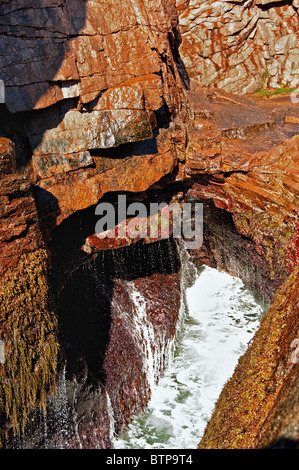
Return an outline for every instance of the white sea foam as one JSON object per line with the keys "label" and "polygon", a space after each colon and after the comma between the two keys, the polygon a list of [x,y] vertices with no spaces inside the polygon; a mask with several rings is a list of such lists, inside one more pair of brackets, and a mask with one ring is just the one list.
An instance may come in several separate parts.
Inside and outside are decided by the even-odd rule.
{"label": "white sea foam", "polygon": [[264,307],[256,302],[251,292],[243,285],[242,281],[227,274],[205,267],[192,287],[188,288],[186,293],[187,309],[184,324],[178,333],[173,358],[158,385],[153,388],[151,401],[146,411],[135,419],[129,429],[115,443],[115,448],[176,449],[190,449],[196,447],[204,431],[205,426],[211,415],[216,401],[226,381],[230,378],[238,361],[258,327]]}

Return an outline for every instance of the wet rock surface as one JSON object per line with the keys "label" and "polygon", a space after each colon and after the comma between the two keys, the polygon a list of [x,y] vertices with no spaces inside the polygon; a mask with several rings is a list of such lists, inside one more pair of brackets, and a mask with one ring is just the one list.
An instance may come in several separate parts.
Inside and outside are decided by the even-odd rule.
{"label": "wet rock surface", "polygon": [[201,86],[210,86],[220,88],[232,93],[243,94],[253,93],[264,88],[276,89],[282,87],[293,87],[292,83],[298,79],[298,51],[299,45],[298,26],[299,22],[298,5],[293,1],[278,2],[250,1],[241,2],[182,0],[177,0],[177,8],[179,12],[179,20],[182,36],[181,54],[189,76],[196,79]]}
{"label": "wet rock surface", "polygon": [[[153,7],[152,2],[111,0],[109,3],[71,0],[37,2],[33,0],[28,2],[2,2],[1,32],[3,39],[1,43],[1,77],[6,83],[8,109],[12,112],[46,108],[60,101],[71,98],[79,98],[82,104],[89,103],[100,96],[105,91],[135,77],[162,73],[161,55],[171,52],[167,38],[168,32],[176,29],[176,13],[174,1],[157,1]],[[26,48],[22,47],[24,35],[26,39]]]}
{"label": "wet rock surface", "polygon": [[[146,274],[138,268],[143,267],[142,251],[159,244],[131,244],[132,240],[110,246],[95,236],[93,212],[97,203],[119,193],[130,195],[136,202],[159,196],[168,203],[173,195],[180,203],[191,200],[206,204],[204,246],[191,255],[198,265],[205,263],[234,273],[237,265],[244,281],[260,289],[265,298],[273,302],[254,341],[222,395],[200,447],[248,447],[269,446],[280,437],[297,439],[297,366],[289,362],[291,343],[297,335],[297,277],[299,249],[298,227],[299,189],[299,109],[295,94],[252,95],[260,88],[289,87],[298,76],[298,5],[294,2],[184,2],[171,0],[120,2],[34,1],[1,3],[0,77],[5,82],[6,104],[0,104],[0,273],[3,283],[1,331],[12,345],[14,324],[30,341],[30,366],[19,369],[32,380],[25,402],[25,410],[5,408],[13,391],[2,393],[1,423],[7,431],[20,412],[24,421],[40,400],[33,394],[40,388],[42,392],[42,404],[54,383],[51,363],[56,367],[58,332],[65,335],[61,340],[71,366],[59,384],[66,387],[50,407],[47,420],[48,436],[41,436],[44,416],[37,432],[32,423],[29,433],[37,447],[47,445],[91,448],[111,446],[110,423],[112,416],[119,431],[149,399],[148,384],[142,370],[142,356],[128,331],[136,310],[128,292],[128,277],[115,277],[99,281],[93,264],[100,263],[103,249],[133,250],[130,279],[148,303],[148,316],[155,331],[163,329],[166,338],[173,337],[179,299],[179,276],[176,268],[169,266],[163,273],[154,262],[155,270]],[[63,296],[68,308],[49,307],[49,296],[61,300]],[[66,421],[74,423],[67,436],[60,432]],[[19,436],[12,446],[27,446],[28,442]],[[61,396],[68,404],[67,416],[63,415]],[[55,427],[55,413],[61,413],[62,424]],[[38,328],[34,327],[34,311],[38,312]],[[188,79],[180,54],[190,75],[196,82]],[[230,402],[228,396],[233,387],[237,391]],[[99,317],[96,299],[103,304]],[[178,12],[183,40],[181,48]],[[45,338],[53,345],[47,350]],[[43,369],[51,372],[45,378]],[[254,404],[248,396],[256,397]]]}
{"label": "wet rock surface", "polygon": [[[260,327],[244,356],[240,360],[232,378],[226,385],[217,402],[215,411],[198,448],[257,448],[274,446],[279,437],[287,437],[296,441],[298,437],[298,421],[295,417],[297,401],[294,397],[298,372],[298,363],[294,360],[292,343],[298,336],[298,267],[277,292],[274,300],[262,322]],[[228,416],[234,422],[232,427],[229,423]],[[276,413],[276,420],[272,420]]]}

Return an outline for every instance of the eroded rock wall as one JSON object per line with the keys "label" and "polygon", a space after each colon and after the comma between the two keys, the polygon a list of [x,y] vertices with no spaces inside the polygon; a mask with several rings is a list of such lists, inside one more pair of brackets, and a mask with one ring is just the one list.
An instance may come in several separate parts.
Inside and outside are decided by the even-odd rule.
{"label": "eroded rock wall", "polygon": [[[189,133],[188,144],[186,151],[186,173],[197,180],[189,192],[189,196],[213,199],[215,206],[231,213],[237,230],[245,237],[254,242],[257,258],[261,257],[265,260],[264,273],[269,279],[274,279],[280,284],[296,266],[298,261],[298,184],[297,180],[298,162],[298,107],[291,102],[290,96],[268,99],[234,97],[223,92],[201,90],[190,98],[194,104],[194,121]],[[294,123],[288,123],[288,117],[293,116]]]}
{"label": "eroded rock wall", "polygon": [[266,315],[263,319],[260,327],[244,356],[240,359],[232,378],[225,386],[218,400],[214,412],[198,448],[228,448],[232,449],[241,448],[245,449],[274,446],[279,438],[285,437],[296,442],[298,438],[298,416],[296,412],[299,400],[295,398],[298,373],[298,364],[292,342],[298,340],[298,267],[277,292],[274,300]]}
{"label": "eroded rock wall", "polygon": [[[63,0],[22,2],[4,0],[1,5],[0,36],[0,77],[5,87],[5,103],[0,104],[1,170],[1,338],[6,344],[6,360],[1,366],[1,428],[23,430],[29,412],[39,404],[44,405],[46,396],[51,387],[54,392],[58,349],[58,332],[57,317],[52,315],[50,285],[48,271],[53,258],[46,242],[55,226],[75,212],[97,203],[103,194],[112,191],[143,191],[174,169],[178,162],[173,133],[162,127],[173,116],[181,111],[184,100],[183,85],[180,73],[183,69],[178,52],[180,38],[174,0],[150,1],[91,1]],[[115,153],[115,147],[121,147],[120,151]]]}

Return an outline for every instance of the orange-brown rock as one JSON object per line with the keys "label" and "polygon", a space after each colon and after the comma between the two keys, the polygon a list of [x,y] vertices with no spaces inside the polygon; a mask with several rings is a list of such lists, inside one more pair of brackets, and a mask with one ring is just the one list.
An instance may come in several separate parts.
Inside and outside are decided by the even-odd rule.
{"label": "orange-brown rock", "polygon": [[[175,0],[92,1],[64,0],[14,0],[1,2],[0,78],[5,84],[6,105],[0,104],[0,236],[3,311],[1,328],[12,345],[14,325],[22,324],[22,336],[30,335],[30,371],[21,367],[20,384],[28,374],[31,385],[25,400],[24,420],[37,401],[36,392],[41,389],[43,397],[53,380],[57,352],[55,320],[48,310],[48,258],[43,237],[48,237],[55,264],[61,253],[50,236],[63,235],[66,224],[78,219],[109,193],[125,192],[136,193],[142,198],[145,191],[181,182],[187,197],[208,201],[221,211],[231,214],[234,225],[244,242],[242,248],[263,273],[264,279],[281,288],[261,327],[260,331],[223,394],[201,446],[254,447],[268,444],[279,417],[279,410],[293,393],[298,368],[287,361],[290,343],[296,334],[299,243],[299,108],[289,93],[282,96],[237,96],[219,89],[248,93],[263,87],[289,86],[298,76],[298,2],[217,2],[177,1],[183,38],[182,52],[189,72],[201,84],[213,85],[218,88],[201,88],[193,81],[188,96],[183,86],[188,82],[179,54],[180,35]],[[23,406],[18,402],[11,412],[15,426],[17,409]],[[233,387],[236,391],[231,402],[228,396]],[[95,241],[92,226],[88,241]],[[22,403],[23,390],[14,389],[18,394]],[[84,241],[80,239],[75,248],[79,251]],[[52,346],[48,349],[44,331]],[[50,370],[49,378],[42,374]]]}
{"label": "orange-brown rock", "polygon": [[[186,173],[195,180],[187,193],[189,197],[211,201],[221,212],[231,213],[234,225],[244,240],[234,240],[235,235],[230,227],[208,227],[214,224],[213,210],[207,223],[208,236],[216,237],[196,255],[200,263],[212,256],[217,267],[228,270],[234,274],[238,273],[237,261],[243,256],[243,262],[254,266],[259,288],[272,300],[274,290],[280,287],[252,343],[240,361],[231,379],[224,388],[198,448],[251,448],[272,446],[279,437],[298,439],[298,368],[297,361],[290,361],[293,353],[292,343],[298,336],[298,312],[299,208],[298,191],[299,147],[298,110],[288,94],[284,97],[262,98],[233,96],[218,90],[206,90],[206,99],[202,89],[190,97],[193,103],[194,119],[186,151]],[[227,247],[216,246],[220,243],[225,243]],[[291,120],[285,119],[286,115],[293,116]],[[235,252],[229,253],[230,248],[241,252]]]}
{"label": "orange-brown rock", "polygon": [[136,79],[127,81],[116,87],[110,88],[104,92],[91,110],[73,109],[59,109],[60,113],[65,112],[61,121],[57,125],[57,108],[54,112],[48,111],[46,117],[49,129],[45,130],[40,126],[45,114],[38,114],[29,125],[29,138],[33,148],[34,155],[69,154],[101,148],[116,147],[124,143],[148,139],[152,136],[153,129],[157,124],[153,113],[163,106],[163,94],[161,78],[153,74],[144,76],[140,80]]}
{"label": "orange-brown rock", "polygon": [[38,215],[34,199],[31,190],[31,183],[25,175],[18,175],[14,173],[15,169],[15,155],[13,143],[9,139],[0,138],[0,243],[0,277],[9,269],[14,269],[17,265],[21,256],[25,254],[33,252],[43,246],[38,220]]}
{"label": "orange-brown rock", "polygon": [[[256,448],[274,445],[278,437],[298,439],[298,415],[294,414],[294,409],[298,404],[296,397],[297,384],[299,368],[294,341],[298,340],[299,335],[298,324],[299,315],[298,304],[299,281],[298,266],[285,283],[278,291],[273,302],[253,340],[239,362],[232,377],[225,386],[218,400],[215,410],[198,447],[202,448],[227,448],[234,449],[241,448],[245,449]],[[283,434],[288,426],[288,432]],[[276,420],[273,419],[277,413]]]}
{"label": "orange-brown rock", "polygon": [[[298,134],[299,107],[291,101],[291,97],[289,93],[279,96],[274,96],[270,99],[257,96],[236,96],[216,89],[196,87],[194,91],[189,93],[194,118],[193,125],[188,126],[188,145],[186,151],[186,169],[190,175],[204,173],[227,173],[237,171],[248,172],[254,168],[258,170],[265,165],[271,166],[271,171],[279,171],[274,162],[279,159],[278,155],[271,157],[268,163],[265,155]],[[291,122],[285,120],[285,116],[291,113],[293,118]]]}
{"label": "orange-brown rock", "polygon": [[[206,100],[202,99],[203,91],[194,96],[194,108],[195,120],[190,132],[186,154],[186,171],[189,176],[210,174],[209,180],[203,184],[196,182],[190,190],[189,195],[213,200],[216,207],[232,213],[235,225],[240,233],[254,242],[257,252],[267,260],[269,278],[284,280],[288,273],[293,271],[299,260],[298,227],[298,212],[299,208],[297,175],[299,168],[299,151],[298,124],[284,122],[284,114],[291,109],[296,117],[298,110],[288,97],[275,98],[275,100],[235,97],[224,92],[208,91]],[[212,118],[197,117],[204,111]]]}
{"label": "orange-brown rock", "polygon": [[[33,0],[27,2],[14,0],[2,4],[0,60],[0,77],[5,86],[6,108],[2,105],[0,111],[0,134],[11,139],[16,145],[17,167],[23,166],[32,160],[35,176],[39,179],[47,178],[51,175],[92,165],[92,159],[86,155],[92,150],[117,147],[122,144],[151,139],[157,124],[157,117],[162,115],[162,120],[178,113],[185,101],[181,74],[182,67],[178,51],[180,40],[175,0],[158,0],[155,4],[147,0],[122,1],[116,0],[79,2],[75,0],[57,1],[37,3]],[[26,36],[26,48],[22,47]]]}

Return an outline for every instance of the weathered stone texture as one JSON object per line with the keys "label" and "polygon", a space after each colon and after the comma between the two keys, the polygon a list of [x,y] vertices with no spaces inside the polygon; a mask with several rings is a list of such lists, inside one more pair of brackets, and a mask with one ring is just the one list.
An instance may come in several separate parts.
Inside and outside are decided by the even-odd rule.
{"label": "weathered stone texture", "polygon": [[[2,2],[0,26],[1,41],[0,50],[0,78],[4,81],[8,114],[4,112],[0,130],[3,136],[16,140],[23,136],[22,150],[26,149],[29,160],[32,154],[42,157],[48,155],[62,160],[61,169],[65,158],[75,160],[80,153],[94,149],[115,147],[128,142],[150,139],[157,124],[155,112],[163,108],[165,113],[172,114],[180,110],[182,85],[177,66],[180,38],[175,0],[143,1],[91,1],[65,0],[40,3],[32,0],[28,2]],[[8,123],[12,118],[11,113],[18,113],[18,120],[14,122],[14,132]],[[41,178],[45,176],[37,169],[36,177]],[[34,171],[42,165],[33,164]]]}
{"label": "weathered stone texture", "polygon": [[180,51],[189,75],[194,78],[203,86],[210,85],[234,93],[246,94],[255,92],[263,87],[276,88],[287,86],[292,86],[292,82],[299,79],[299,16],[295,2],[274,2],[249,0],[244,2],[235,2],[202,0],[177,0],[177,5],[182,36],[182,45]]}
{"label": "weathered stone texture", "polygon": [[[174,0],[140,1],[101,0],[96,1],[60,0],[38,2],[31,0],[27,2],[14,1],[2,3],[0,26],[1,41],[0,50],[0,77],[5,83],[7,109],[1,106],[0,134],[16,142],[17,166],[31,163],[32,179],[41,190],[38,194],[50,199],[50,211],[59,211],[58,223],[72,213],[96,203],[101,196],[109,191],[146,189],[174,169],[177,159],[172,130],[167,136],[163,129],[154,135],[158,116],[167,119],[181,110],[184,99],[182,84],[178,69],[180,36],[178,28],[178,18]],[[90,152],[144,141],[144,148],[131,152],[132,159],[115,159],[112,153],[102,159]],[[109,171],[103,175],[104,166]],[[123,154],[129,155],[125,148]]]}
{"label": "weathered stone texture", "polygon": [[174,1],[157,1],[153,6],[151,1],[88,1],[66,0],[47,2],[30,1],[22,1],[2,2],[0,31],[2,35],[0,55],[1,61],[1,77],[5,82],[7,93],[7,107],[13,112],[47,107],[67,97],[80,97],[81,103],[86,103],[100,96],[103,91],[112,86],[116,86],[129,79],[151,73],[161,73],[161,61],[159,54],[169,53],[168,31],[176,27]]}
{"label": "weathered stone texture", "polygon": [[2,138],[0,138],[0,175],[9,174],[16,170],[15,153],[14,146],[12,142],[8,139]]}
{"label": "weathered stone texture", "polygon": [[[234,449],[239,448],[248,449],[274,445],[283,429],[280,422],[280,414],[277,427],[273,422],[273,417],[283,402],[289,401],[285,414],[289,414],[289,420],[294,421],[294,405],[298,406],[298,399],[289,400],[289,396],[294,393],[293,387],[298,376],[298,363],[294,357],[294,348],[291,347],[292,341],[298,337],[298,266],[289,278],[277,293],[273,303],[262,321],[261,325],[247,351],[240,359],[233,376],[225,386],[218,400],[216,408],[200,443],[198,448],[227,448]],[[288,438],[298,439],[298,417],[292,432],[287,433]]]}
{"label": "weathered stone texture", "polygon": [[15,163],[14,147],[8,139],[0,139],[0,160],[1,164],[0,173],[0,277],[9,269],[14,270],[18,264],[20,257],[44,247],[39,226],[37,209],[35,203],[31,190],[31,184],[26,175],[18,175],[14,173]]}
{"label": "weathered stone texture", "polygon": [[[246,429],[230,428],[230,418],[223,415],[216,425],[224,447],[231,431],[230,446],[259,445],[261,435],[267,431],[260,426],[269,387],[273,385],[273,371],[279,375],[279,384],[274,384],[265,418],[276,412],[276,401],[283,392],[296,367],[279,364],[280,358],[275,348],[282,347],[285,355],[293,335],[283,336],[284,321],[290,326],[297,316],[291,309],[297,295],[291,284],[298,287],[299,236],[298,232],[299,190],[299,109],[288,94],[282,97],[241,97],[226,92],[251,93],[263,87],[290,86],[292,80],[299,78],[298,2],[249,1],[243,2],[177,0],[183,41],[181,52],[190,75],[195,78],[188,95],[182,84],[183,67],[178,50],[181,39],[174,0],[40,0],[3,0],[1,4],[0,33],[0,79],[4,79],[6,90],[6,105],[0,105],[0,230],[1,279],[9,273],[14,288],[3,292],[7,312],[11,312],[10,298],[21,286],[25,294],[14,305],[24,312],[27,299],[34,297],[39,279],[39,251],[48,263],[43,237],[48,236],[49,248],[54,229],[62,230],[77,212],[92,208],[105,194],[121,192],[138,193],[141,199],[146,191],[164,187],[169,183],[183,183],[184,196],[209,200],[220,210],[230,213],[237,230],[250,246],[250,255],[271,285],[280,286],[286,281],[286,295],[281,291],[262,328],[262,344],[270,344],[269,355],[275,355],[273,366],[264,363],[264,375],[259,383],[259,347],[256,342],[246,357],[252,359],[253,383],[250,370],[245,368],[248,390],[239,389],[243,399],[236,402],[242,420],[247,393],[262,388],[256,405],[252,404],[254,430],[246,420]],[[208,431],[209,439],[203,446],[214,445],[215,434],[211,424]],[[27,290],[27,276],[36,268],[34,283]],[[45,302],[48,302],[48,281],[43,270]],[[31,261],[20,269],[19,258]],[[41,331],[36,333],[37,340],[44,338]],[[276,331],[268,335],[273,324]],[[236,436],[236,429],[245,437]],[[34,321],[34,301],[31,313]],[[57,328],[53,322],[53,336]],[[113,383],[113,366],[110,377]]]}

